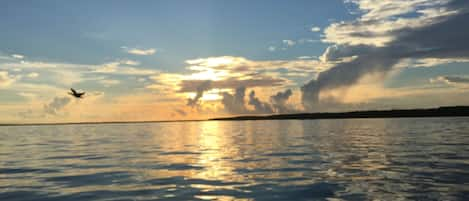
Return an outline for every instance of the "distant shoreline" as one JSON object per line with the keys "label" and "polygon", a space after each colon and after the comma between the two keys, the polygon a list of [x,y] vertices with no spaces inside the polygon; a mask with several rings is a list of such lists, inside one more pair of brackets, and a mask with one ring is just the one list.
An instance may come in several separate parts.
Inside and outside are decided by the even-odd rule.
{"label": "distant shoreline", "polygon": [[443,107],[424,109],[407,109],[385,110],[356,111],[349,112],[313,113],[284,114],[271,115],[261,116],[242,116],[222,118],[214,118],[209,120],[218,120],[222,121],[229,120],[276,120],[299,119],[299,120],[306,119],[341,119],[364,118],[414,118],[437,117],[469,117],[469,106],[451,106],[447,107]]}
{"label": "distant shoreline", "polygon": [[215,121],[232,121],[255,120],[293,120],[322,119],[346,119],[369,118],[417,118],[440,117],[469,117],[469,106],[449,106],[447,107],[443,107],[424,109],[407,109],[385,110],[356,111],[348,112],[307,113],[285,114],[268,115],[258,116],[250,115],[252,116],[241,116],[195,120],[178,120],[156,121],[120,121],[98,122],[74,122],[52,123],[26,123],[22,124],[8,123],[0,124],[0,126],[36,126],[59,125],[81,125],[104,124],[124,124],[147,123],[160,123],[183,122]]}

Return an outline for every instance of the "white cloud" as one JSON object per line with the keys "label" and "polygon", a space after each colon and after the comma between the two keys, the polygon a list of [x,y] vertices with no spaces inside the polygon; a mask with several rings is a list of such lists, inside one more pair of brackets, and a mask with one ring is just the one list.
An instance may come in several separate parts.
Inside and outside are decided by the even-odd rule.
{"label": "white cloud", "polygon": [[120,63],[123,64],[132,66],[136,66],[140,65],[140,62],[133,60],[121,60]]}
{"label": "white cloud", "polygon": [[297,57],[297,59],[306,60],[312,59],[316,59],[318,57],[312,56],[301,56]]}
{"label": "white cloud", "polygon": [[156,53],[157,51],[156,49],[152,48],[146,49],[130,48],[124,47],[120,47],[123,49],[128,53],[130,54],[139,55],[152,55]]}
{"label": "white cloud", "polygon": [[13,54],[10,56],[16,59],[23,59],[24,57],[24,55],[18,54]]}
{"label": "white cloud", "polygon": [[[440,22],[441,17],[457,14],[457,11],[449,10],[444,7],[435,7],[446,4],[449,0],[382,0],[378,1],[374,0],[347,0],[357,5],[363,16],[354,21],[333,23],[324,30],[325,35],[323,42],[348,45],[369,45],[382,47],[391,42],[397,37],[395,33],[401,30],[423,27]],[[414,14],[417,16],[409,17],[402,17],[406,14]]]}
{"label": "white cloud", "polygon": [[387,19],[392,17],[422,10],[436,6],[446,5],[451,0],[345,0],[349,3],[353,3],[357,5],[359,10],[366,13],[362,16],[362,20],[380,20]]}
{"label": "white cloud", "polygon": [[314,32],[320,32],[321,30],[321,28],[316,26],[315,26],[311,28],[311,31]]}
{"label": "white cloud", "polygon": [[293,46],[297,43],[295,41],[286,39],[286,40],[281,41],[284,43],[282,44],[284,44],[291,47],[292,46]]}

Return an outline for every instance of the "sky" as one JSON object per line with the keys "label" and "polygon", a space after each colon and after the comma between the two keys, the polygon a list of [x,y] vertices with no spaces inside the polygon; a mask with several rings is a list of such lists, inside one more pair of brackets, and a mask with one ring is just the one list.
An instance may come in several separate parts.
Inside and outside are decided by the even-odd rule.
{"label": "sky", "polygon": [[[203,119],[216,117],[307,112],[333,112],[358,110],[420,108],[469,104],[469,25],[469,2],[465,0],[341,0],[322,1],[316,0],[293,1],[247,0],[225,1],[209,0],[111,1],[7,0],[0,4],[0,123],[128,121]],[[85,96],[79,100],[68,94],[70,87],[85,92]]]}

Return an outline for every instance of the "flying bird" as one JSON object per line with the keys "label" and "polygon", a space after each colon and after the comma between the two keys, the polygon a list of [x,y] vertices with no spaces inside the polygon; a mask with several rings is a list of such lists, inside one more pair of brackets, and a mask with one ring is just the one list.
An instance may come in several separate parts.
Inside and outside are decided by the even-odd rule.
{"label": "flying bird", "polygon": [[71,92],[68,93],[76,98],[82,98],[82,96],[86,93],[84,92],[80,92],[80,93],[75,90],[72,88],[70,88]]}

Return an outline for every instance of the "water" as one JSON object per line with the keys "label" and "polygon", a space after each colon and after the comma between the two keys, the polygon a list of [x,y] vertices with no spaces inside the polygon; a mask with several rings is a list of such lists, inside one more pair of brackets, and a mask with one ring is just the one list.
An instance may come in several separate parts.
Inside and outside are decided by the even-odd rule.
{"label": "water", "polygon": [[0,200],[209,200],[469,200],[469,118],[428,118],[424,119],[386,119],[247,121],[224,121],[135,124],[0,127]]}

